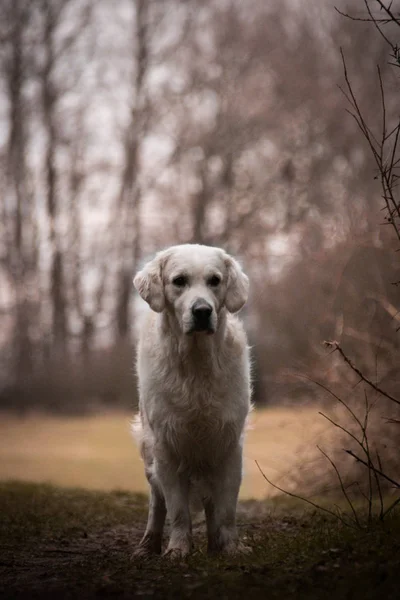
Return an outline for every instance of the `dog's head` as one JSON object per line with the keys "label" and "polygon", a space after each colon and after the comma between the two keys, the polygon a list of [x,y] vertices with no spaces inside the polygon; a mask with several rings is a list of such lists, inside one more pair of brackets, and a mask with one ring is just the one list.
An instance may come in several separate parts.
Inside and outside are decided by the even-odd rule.
{"label": "dog's head", "polygon": [[198,332],[214,333],[217,328],[220,311],[224,306],[231,314],[239,311],[247,300],[249,283],[238,262],[223,250],[219,248],[193,244],[186,244],[172,247],[157,254],[134,278],[134,284],[139,293],[155,312],[166,310],[175,317],[183,333],[187,334]]}

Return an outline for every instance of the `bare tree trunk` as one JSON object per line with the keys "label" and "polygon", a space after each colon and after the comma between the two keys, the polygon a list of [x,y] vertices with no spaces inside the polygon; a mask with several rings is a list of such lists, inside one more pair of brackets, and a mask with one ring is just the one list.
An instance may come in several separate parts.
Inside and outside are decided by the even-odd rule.
{"label": "bare tree trunk", "polygon": [[55,114],[57,95],[51,77],[55,59],[54,41],[54,35],[57,22],[51,2],[46,1],[43,6],[45,15],[43,48],[45,53],[44,65],[41,73],[43,114],[43,121],[47,138],[47,144],[45,156],[46,184],[46,195],[47,213],[49,224],[49,236],[51,256],[50,279],[50,299],[52,310],[52,340],[53,350],[58,356],[62,356],[66,353],[67,331],[67,312],[64,279],[64,257],[57,229],[58,211],[56,159],[57,137],[57,129],[55,121]]}
{"label": "bare tree trunk", "polygon": [[6,192],[9,197],[14,208],[6,225],[7,231],[7,264],[14,281],[15,305],[14,362],[14,377],[16,381],[28,379],[33,369],[31,349],[32,345],[29,329],[29,318],[26,294],[26,283],[27,271],[33,258],[31,255],[26,262],[26,249],[29,232],[28,230],[31,225],[29,201],[27,187],[27,169],[25,152],[26,138],[26,116],[23,98],[23,87],[25,75],[23,48],[23,33],[26,22],[26,13],[20,0],[10,5],[8,16],[10,23],[10,36],[9,41],[11,45],[10,60],[5,74],[10,102],[10,132],[7,153],[7,163]]}
{"label": "bare tree trunk", "polygon": [[[81,252],[82,246],[82,226],[79,200],[82,184],[84,179],[82,161],[83,163],[83,147],[85,142],[81,141],[86,135],[84,134],[73,141],[71,151],[71,160],[69,178],[69,230],[68,245],[70,249],[70,257],[71,261],[70,268],[71,273],[70,277],[72,292],[71,309],[75,310],[82,324],[82,329],[84,329],[84,320],[85,320],[83,303],[82,282]],[[83,110],[80,110],[76,124],[78,131],[84,131],[83,120]]]}
{"label": "bare tree trunk", "polygon": [[135,28],[136,52],[135,60],[136,66],[136,74],[134,83],[130,122],[127,129],[125,141],[125,165],[122,178],[119,199],[119,205],[124,216],[120,253],[120,267],[118,275],[116,317],[116,339],[127,339],[131,330],[131,317],[132,277],[139,259],[141,245],[140,232],[141,219],[140,214],[142,194],[139,178],[140,172],[140,146],[146,131],[149,117],[149,108],[144,84],[148,63],[148,0],[135,0],[136,15]]}
{"label": "bare tree trunk", "polygon": [[207,186],[207,172],[206,159],[203,159],[200,168],[199,178],[201,187],[194,197],[193,201],[192,216],[192,226],[193,230],[192,239],[192,243],[196,243],[201,244],[205,243],[205,225],[207,205],[209,198]]}
{"label": "bare tree trunk", "polygon": [[234,231],[234,223],[233,214],[234,210],[233,197],[234,180],[233,165],[233,157],[232,153],[228,151],[225,157],[221,183],[223,187],[225,198],[225,224],[223,233],[221,237],[221,241],[225,246],[228,251]]}

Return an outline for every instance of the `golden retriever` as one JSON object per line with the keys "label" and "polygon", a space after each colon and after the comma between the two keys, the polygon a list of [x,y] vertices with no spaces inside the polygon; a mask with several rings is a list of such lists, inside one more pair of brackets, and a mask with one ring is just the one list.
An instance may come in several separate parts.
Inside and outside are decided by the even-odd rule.
{"label": "golden retriever", "polygon": [[242,450],[244,426],[250,407],[250,373],[249,352],[245,332],[239,320],[232,314],[240,310],[247,299],[249,281],[237,261],[220,248],[191,244],[173,246],[160,252],[134,277],[134,284],[140,295],[152,308],[144,322],[138,343],[137,368],[139,391],[139,413],[134,429],[139,440],[147,478],[150,485],[150,501],[147,527],[138,549],[137,554],[160,553],[165,519],[168,513],[171,530],[166,554],[173,557],[185,556],[192,549],[192,531],[189,500],[194,496],[202,501],[206,517],[209,552],[234,553],[244,548],[238,541],[236,525],[236,506],[242,475]]}

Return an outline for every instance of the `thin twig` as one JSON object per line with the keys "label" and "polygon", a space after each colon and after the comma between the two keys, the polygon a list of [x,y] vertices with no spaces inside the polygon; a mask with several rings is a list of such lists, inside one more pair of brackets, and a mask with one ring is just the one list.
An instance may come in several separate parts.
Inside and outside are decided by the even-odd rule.
{"label": "thin twig", "polygon": [[[367,432],[369,412],[369,407],[367,394],[364,389],[365,401],[365,414],[364,425],[362,429],[363,439],[362,437],[362,442],[363,448],[365,442],[365,451],[369,465],[372,466],[372,464],[369,447]],[[372,517],[372,501],[373,497],[372,478],[371,467],[368,470],[368,521],[370,524]]]}
{"label": "thin twig", "polygon": [[336,7],[334,7],[334,10],[340,14],[342,16],[354,21],[367,22],[375,21],[380,22],[384,24],[390,23],[392,20],[388,18],[376,19],[373,17],[372,19],[370,18],[357,17],[349,14],[342,11]]}
{"label": "thin twig", "polygon": [[[383,155],[384,144],[385,146],[386,126],[386,107],[385,96],[382,78],[381,71],[379,65],[377,65],[377,69],[379,81],[379,85],[381,94],[382,114],[382,134],[381,149]],[[367,2],[367,0],[364,1]]]}
{"label": "thin twig", "polygon": [[[367,10],[371,18],[371,20],[383,38],[388,44],[393,49],[393,45],[390,41],[385,35],[381,29],[378,24],[378,20],[373,16],[369,6],[367,0],[363,0],[367,8]],[[384,24],[387,24],[391,20],[387,20]]]}
{"label": "thin twig", "polygon": [[[298,374],[298,377],[306,379],[311,382],[315,384],[333,396],[350,414],[360,427],[362,427],[361,422],[357,416],[347,404],[336,394],[330,389],[319,381],[315,380],[310,377],[306,375]],[[319,413],[326,418],[327,418],[325,414]]]}
{"label": "thin twig", "polygon": [[[397,237],[400,241],[400,225],[392,215],[393,211],[400,220],[400,203],[395,200],[394,193],[395,176],[394,169],[398,162],[396,158],[399,136],[396,128],[388,134],[386,130],[386,111],[384,91],[381,73],[378,66],[378,75],[381,94],[382,112],[382,139],[379,144],[373,132],[368,126],[363,116],[352,88],[348,74],[346,63],[342,47],[340,51],[342,59],[345,79],[348,93],[340,88],[352,108],[355,112],[347,110],[356,122],[367,142],[372,153],[379,172],[385,205],[389,215],[388,222],[394,229]],[[389,162],[385,165],[385,143],[396,129],[396,135],[389,158]],[[398,50],[385,36],[377,24],[375,24],[387,42],[392,48],[396,57]],[[369,8],[367,0],[364,1],[373,21],[374,18]],[[400,26],[400,20],[395,22]],[[384,7],[386,11],[388,7]]]}
{"label": "thin twig", "polygon": [[379,393],[399,405],[400,405],[400,401],[378,386],[376,385],[361,372],[352,362],[343,351],[341,347],[337,341],[325,341],[324,344],[328,347],[333,347],[337,350],[344,360],[350,367],[362,380]]}
{"label": "thin twig", "polygon": [[400,123],[399,123],[394,127],[393,128],[388,134],[387,133],[386,139],[389,139],[393,134],[394,133],[399,129],[400,125]]}
{"label": "thin twig", "polygon": [[381,0],[376,0],[377,2],[380,6],[388,15],[393,23],[397,24],[400,28],[400,20],[397,19],[395,15],[391,12],[390,8],[386,7]]}
{"label": "thin twig", "polygon": [[257,460],[254,460],[261,474],[266,481],[273,487],[279,491],[289,496],[303,501],[311,505],[317,509],[325,512],[333,516],[339,520],[345,525],[352,528],[356,528],[355,525],[341,517],[341,516],[330,510],[317,504],[312,501],[297,494],[295,494],[284,489],[271,482],[262,470]]}
{"label": "thin twig", "polygon": [[396,131],[395,139],[393,144],[392,151],[389,163],[389,169],[388,174],[390,179],[394,168],[395,168],[396,163],[395,162],[395,158],[396,152],[398,145],[400,129],[400,119],[399,122],[393,131]]}
{"label": "thin twig", "polygon": [[[384,504],[382,491],[379,478],[378,475],[374,469],[374,472],[377,484],[380,503],[380,512],[379,516],[380,520],[383,520],[384,516]],[[383,471],[381,459],[378,450],[376,450],[376,454],[379,468],[382,472]]]}
{"label": "thin twig", "polygon": [[319,414],[322,416],[332,424],[336,427],[341,430],[354,440],[363,450],[365,453],[365,449],[362,443],[354,434],[339,423],[336,422],[325,414],[320,411],[319,411],[318,415]]}
{"label": "thin twig", "polygon": [[400,505],[400,497],[398,497],[384,512],[382,516],[382,520],[388,515],[399,503]]}
{"label": "thin twig", "polygon": [[357,418],[357,423],[359,424],[362,434],[362,440],[360,441],[352,432],[342,425],[329,417],[325,414],[319,411],[319,414],[329,421],[333,425],[341,430],[358,444],[364,453],[371,467],[368,472],[368,497],[363,494],[368,503],[368,522],[371,522],[372,518],[372,501],[373,497],[372,476],[372,471],[374,474],[381,501],[382,500],[380,483],[374,467],[370,452],[367,434],[368,416],[370,409],[367,405],[366,415],[364,421],[364,426]]}
{"label": "thin twig", "polygon": [[368,497],[361,488],[360,484],[357,481],[357,485],[358,491],[367,502],[368,502]]}
{"label": "thin twig", "polygon": [[341,489],[344,496],[353,514],[354,520],[359,528],[360,526],[359,520],[355,509],[351,500],[346,491],[342,478],[338,469],[336,465],[332,460],[327,453],[326,453],[317,445],[318,450],[324,455],[331,465],[335,471],[338,478]]}
{"label": "thin twig", "polygon": [[400,483],[397,482],[391,478],[379,469],[378,469],[372,465],[370,467],[367,462],[366,462],[355,454],[355,453],[350,450],[344,449],[345,452],[351,456],[356,460],[368,468],[373,468],[378,474],[391,483],[397,488],[400,489]]}
{"label": "thin twig", "polygon": [[370,136],[372,136],[375,142],[378,144],[377,140],[373,134],[369,129],[363,117],[360,109],[355,95],[351,86],[346,63],[343,50],[344,49],[340,48],[345,79],[348,91],[349,91],[353,106],[356,110],[358,116],[363,127],[365,131],[364,135],[365,135],[371,147],[373,148],[373,145],[371,141]]}

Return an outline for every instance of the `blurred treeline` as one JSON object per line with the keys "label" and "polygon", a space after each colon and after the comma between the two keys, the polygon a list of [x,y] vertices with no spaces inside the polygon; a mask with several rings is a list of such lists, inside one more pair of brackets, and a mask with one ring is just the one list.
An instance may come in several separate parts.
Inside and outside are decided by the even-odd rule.
{"label": "blurred treeline", "polygon": [[337,85],[343,83],[342,46],[354,88],[366,115],[379,128],[381,101],[376,69],[379,63],[387,86],[387,113],[399,111],[398,82],[389,71],[387,44],[370,23],[356,23],[337,14],[334,8],[363,10],[364,2],[229,0],[0,0],[0,164],[1,192],[0,299],[0,400],[3,407],[78,410],[99,406],[134,406],[133,344],[140,308],[132,289],[132,273],[157,250],[172,243],[193,242],[220,245],[240,258],[251,278],[252,295],[244,313],[253,348],[256,400],[260,403],[312,398],[314,388],[292,375],[298,373],[335,383],[345,374],[321,346],[324,339],[338,339],[359,366],[391,390],[397,386],[399,288],[392,284],[400,279],[396,240],[390,227],[383,227],[381,191],[369,150],[357,126],[346,111],[347,102]]}

